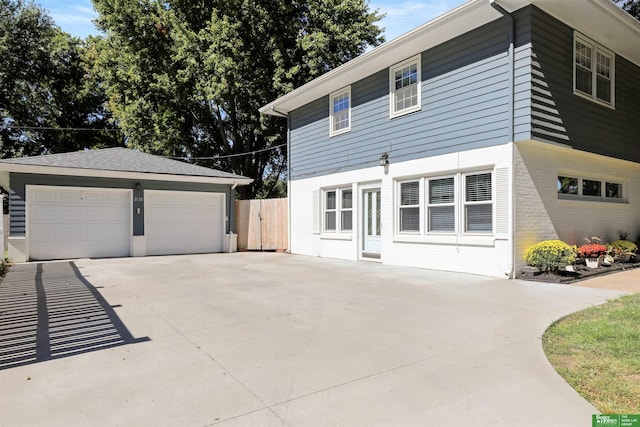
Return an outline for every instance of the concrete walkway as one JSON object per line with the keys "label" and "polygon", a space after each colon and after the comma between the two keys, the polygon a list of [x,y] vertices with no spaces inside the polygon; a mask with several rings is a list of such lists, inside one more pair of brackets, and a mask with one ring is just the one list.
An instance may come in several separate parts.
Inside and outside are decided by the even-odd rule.
{"label": "concrete walkway", "polygon": [[[68,280],[82,282],[89,293],[67,295],[70,305],[83,300],[96,309],[117,341],[113,346],[84,347],[85,352],[53,353],[55,345],[42,357],[0,370],[0,424],[10,426],[124,426],[376,426],[589,425],[596,410],[564,382],[547,362],[539,339],[548,325],[565,314],[604,302],[621,292],[574,286],[494,279],[443,272],[277,254],[241,253],[225,254],[76,261]],[[13,305],[0,311],[0,326],[19,327],[19,312],[33,306],[19,301],[31,293],[6,291],[29,285],[28,272],[17,277],[8,276],[0,286],[0,298],[9,294]],[[40,270],[40,304],[48,308],[66,296],[47,286],[49,270],[60,269],[60,263],[43,263]],[[39,325],[40,338],[32,342],[51,343],[56,333]],[[22,351],[31,341],[22,338]],[[58,316],[73,316],[63,310]]]}
{"label": "concrete walkway", "polygon": [[574,283],[573,286],[605,289],[629,293],[640,293],[640,268],[635,268],[627,271],[604,275],[581,281]]}

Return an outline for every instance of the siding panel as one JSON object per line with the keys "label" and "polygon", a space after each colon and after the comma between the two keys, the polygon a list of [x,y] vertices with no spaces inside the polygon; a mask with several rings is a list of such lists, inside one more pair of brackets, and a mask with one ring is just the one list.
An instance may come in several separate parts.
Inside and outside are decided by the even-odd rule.
{"label": "siding panel", "polygon": [[534,138],[543,141],[563,143],[580,150],[633,161],[640,162],[640,150],[636,127],[640,116],[640,67],[634,65],[617,54],[615,61],[616,74],[615,79],[616,97],[615,110],[573,94],[573,30],[563,23],[553,18],[537,8],[532,8],[533,45],[532,60],[533,75],[532,112],[532,130]]}
{"label": "siding panel", "polygon": [[422,110],[389,120],[389,69],[381,70],[351,85],[352,99],[352,131],[329,138],[329,114],[328,97],[323,97],[291,113],[291,179],[298,179],[377,165],[380,153],[389,152],[391,163],[501,144],[508,142],[509,84],[508,80],[507,31],[506,21],[500,20],[422,53]]}

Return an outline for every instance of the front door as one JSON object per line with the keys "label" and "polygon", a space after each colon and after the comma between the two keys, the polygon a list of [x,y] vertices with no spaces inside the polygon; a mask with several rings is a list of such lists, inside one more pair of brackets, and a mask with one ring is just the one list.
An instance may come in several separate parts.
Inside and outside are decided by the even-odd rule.
{"label": "front door", "polygon": [[380,258],[381,248],[381,225],[380,221],[381,201],[381,193],[380,188],[363,189],[363,245],[362,256],[368,258]]}

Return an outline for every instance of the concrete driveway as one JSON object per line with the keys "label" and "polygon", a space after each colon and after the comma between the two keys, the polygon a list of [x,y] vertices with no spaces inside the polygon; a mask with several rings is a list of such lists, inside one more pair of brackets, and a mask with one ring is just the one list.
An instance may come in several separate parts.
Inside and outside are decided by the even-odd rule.
{"label": "concrete driveway", "polygon": [[[185,256],[89,260],[16,268],[0,286],[0,326],[22,333],[22,338],[3,337],[4,370],[0,365],[0,424],[4,426],[68,425],[275,426],[575,425],[588,426],[596,410],[569,387],[548,364],[541,347],[540,336],[549,324],[565,314],[617,297],[621,292],[561,285],[490,279],[483,277],[381,265],[267,253],[240,253]],[[13,339],[27,356],[12,359]],[[34,306],[49,312],[33,320]],[[38,342],[38,349],[30,353],[24,349]]]}

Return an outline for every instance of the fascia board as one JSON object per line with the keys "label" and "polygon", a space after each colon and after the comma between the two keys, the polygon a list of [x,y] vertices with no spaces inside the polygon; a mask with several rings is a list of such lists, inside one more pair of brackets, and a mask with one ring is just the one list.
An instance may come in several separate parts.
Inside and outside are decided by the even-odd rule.
{"label": "fascia board", "polygon": [[[292,91],[259,109],[262,114],[281,116],[357,81],[375,72],[389,67],[405,59],[495,20],[503,16],[491,7],[489,0],[471,0],[458,7],[393,40],[385,43]],[[640,38],[640,23],[609,0],[495,0],[500,5],[511,13],[531,3],[573,28],[582,32],[640,67],[640,50],[638,46]]]}
{"label": "fascia board", "polygon": [[456,8],[426,23],[421,26],[375,48],[321,76],[266,105],[258,109],[262,114],[279,115],[290,112],[299,107],[322,97],[378,71],[391,66],[421,52],[502,17],[503,16],[490,6],[489,0],[471,0]]}
{"label": "fascia board", "polygon": [[149,173],[118,171],[91,169],[72,168],[16,164],[0,163],[0,171],[19,173],[42,174],[72,176],[108,178],[114,178],[140,180],[170,181],[175,182],[203,183],[214,184],[231,185],[236,184],[240,186],[252,184],[253,180],[249,178],[233,178],[181,175]]}

